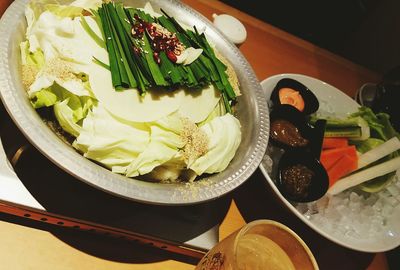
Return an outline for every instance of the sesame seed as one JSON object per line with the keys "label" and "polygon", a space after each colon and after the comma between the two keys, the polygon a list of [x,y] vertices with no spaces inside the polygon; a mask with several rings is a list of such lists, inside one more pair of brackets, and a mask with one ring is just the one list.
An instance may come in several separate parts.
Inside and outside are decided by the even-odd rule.
{"label": "sesame seed", "polygon": [[185,145],[183,149],[183,156],[186,162],[190,164],[196,160],[199,157],[203,155],[207,152],[209,140],[205,132],[200,129],[196,124],[192,122],[187,118],[181,118],[183,125],[183,129],[181,134],[181,138]]}

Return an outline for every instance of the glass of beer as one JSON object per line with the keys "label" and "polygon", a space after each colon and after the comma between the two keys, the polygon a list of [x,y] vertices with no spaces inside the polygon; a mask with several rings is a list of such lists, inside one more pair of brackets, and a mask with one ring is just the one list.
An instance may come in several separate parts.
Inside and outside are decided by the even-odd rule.
{"label": "glass of beer", "polygon": [[247,224],[221,241],[206,254],[197,265],[196,270],[259,270],[263,269],[280,270],[293,270],[297,269],[308,270],[314,270],[319,269],[316,261],[312,253],[308,247],[300,237],[288,227],[278,222],[270,220],[256,220]]}

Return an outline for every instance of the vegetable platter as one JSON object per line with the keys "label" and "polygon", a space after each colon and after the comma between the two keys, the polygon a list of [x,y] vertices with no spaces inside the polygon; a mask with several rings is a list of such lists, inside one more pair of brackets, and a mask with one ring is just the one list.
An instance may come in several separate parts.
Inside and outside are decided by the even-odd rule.
{"label": "vegetable platter", "polygon": [[[315,128],[316,121],[324,118],[322,137],[308,137],[311,143],[318,145],[302,156],[304,160],[308,154],[317,156],[320,164],[324,167],[328,180],[327,187],[322,195],[310,200],[302,200],[297,197],[289,196],[279,184],[280,162],[288,150],[280,147],[270,138],[268,149],[260,167],[267,181],[282,202],[297,216],[310,227],[328,239],[343,246],[359,251],[370,252],[380,252],[393,249],[400,245],[400,182],[398,178],[399,161],[398,157],[399,141],[397,132],[392,128],[388,116],[381,114],[375,114],[367,108],[362,107],[351,98],[336,88],[318,79],[298,74],[280,74],[265,79],[261,84],[268,99],[271,110],[275,110],[277,102],[274,96],[278,83],[282,80],[294,80],[303,85],[315,95],[319,102],[318,109],[307,115],[307,125],[314,126],[314,133],[319,134]],[[296,106],[300,103],[300,109],[305,108],[302,102],[298,102],[296,97],[289,99],[285,92],[285,98],[281,98],[282,102],[290,103]],[[323,176],[318,178],[323,185]],[[271,126],[274,121],[271,114]],[[270,130],[270,135],[276,131]]]}

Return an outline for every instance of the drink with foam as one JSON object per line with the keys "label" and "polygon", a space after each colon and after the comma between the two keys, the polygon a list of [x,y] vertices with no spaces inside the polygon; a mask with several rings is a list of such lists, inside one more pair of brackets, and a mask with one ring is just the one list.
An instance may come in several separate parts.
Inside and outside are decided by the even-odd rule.
{"label": "drink with foam", "polygon": [[211,250],[206,254],[196,267],[196,270],[263,270],[267,269],[274,270],[293,270],[297,269],[312,270],[318,269],[318,266],[310,250],[297,234],[284,225],[274,221],[268,220],[259,220],[251,222],[221,241]]}

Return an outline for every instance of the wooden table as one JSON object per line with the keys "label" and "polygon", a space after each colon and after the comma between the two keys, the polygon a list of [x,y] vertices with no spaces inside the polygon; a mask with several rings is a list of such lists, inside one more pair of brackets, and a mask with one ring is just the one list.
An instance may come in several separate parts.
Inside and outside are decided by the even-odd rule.
{"label": "wooden table", "polygon": [[[0,251],[1,269],[142,269],[165,269],[186,270],[193,269],[196,261],[189,258],[122,241],[85,233],[47,226],[0,214]],[[362,67],[282,31],[218,1],[196,0],[183,0],[211,20],[213,13],[219,14],[227,13],[236,17],[244,23],[248,33],[247,41],[239,48],[251,64],[260,80],[279,73],[299,73],[318,78],[335,86],[351,96],[364,82],[377,82],[380,76]],[[310,229],[280,204],[266,186],[261,173],[257,171],[247,182],[228,196],[232,197],[232,202],[228,212],[220,228],[220,238],[223,238],[249,221],[261,218],[275,219],[284,223],[297,232],[309,245],[317,258],[322,269],[388,269],[386,258],[383,253],[371,254],[356,252],[339,246],[323,238]],[[0,14],[7,7],[11,0],[1,0],[0,5]]]}

